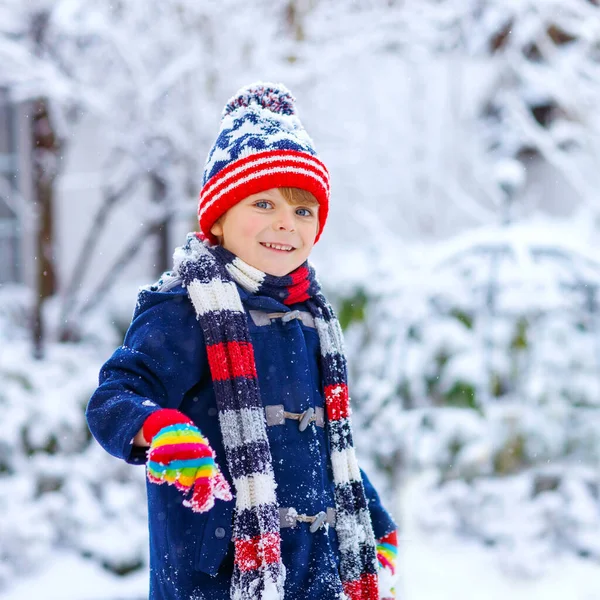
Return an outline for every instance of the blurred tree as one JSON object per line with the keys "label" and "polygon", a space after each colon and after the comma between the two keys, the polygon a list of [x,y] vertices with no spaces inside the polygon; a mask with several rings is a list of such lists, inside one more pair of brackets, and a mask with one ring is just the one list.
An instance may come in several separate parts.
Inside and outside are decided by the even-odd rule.
{"label": "blurred tree", "polygon": [[521,2],[498,2],[494,0],[473,3],[466,22],[471,24],[468,45],[474,56],[488,53],[498,68],[488,92],[482,113],[488,149],[496,156],[518,158],[528,165],[532,158],[539,158],[564,177],[578,201],[596,210],[599,206],[596,181],[599,164],[600,124],[594,108],[600,98],[600,55],[598,51],[600,40],[600,12],[597,3],[589,0],[573,0],[569,2],[528,0]]}
{"label": "blurred tree", "polygon": [[58,174],[58,167],[60,160],[61,145],[53,128],[46,100],[38,99],[33,105],[32,124],[35,204],[37,225],[36,238],[36,289],[34,305],[33,324],[34,355],[38,358],[43,358],[44,324],[42,311],[45,300],[56,292],[56,281],[54,259],[54,182]]}
{"label": "blurred tree", "polygon": [[[57,131],[51,101],[44,86],[34,86],[27,95],[31,101],[29,118],[32,154],[33,194],[35,245],[35,272],[33,312],[31,318],[34,353],[35,358],[42,358],[45,334],[43,308],[45,300],[54,294],[57,289],[54,244],[54,184],[60,170],[64,142]],[[36,67],[45,61],[49,53],[49,25],[52,3],[48,1],[40,1],[34,5],[20,6],[15,2],[7,0],[0,15],[2,22],[0,29],[0,54],[4,54],[2,77],[13,86],[19,82],[30,81],[38,75]],[[15,97],[22,101],[23,97]]]}

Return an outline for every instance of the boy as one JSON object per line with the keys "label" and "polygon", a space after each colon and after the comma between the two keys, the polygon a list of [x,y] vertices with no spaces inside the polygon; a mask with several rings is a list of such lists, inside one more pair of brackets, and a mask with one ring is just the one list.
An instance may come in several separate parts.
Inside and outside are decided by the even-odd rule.
{"label": "boy", "polygon": [[134,464],[147,464],[151,580],[151,600],[256,600],[340,599],[363,600],[391,597],[389,581],[395,567],[396,527],[364,473],[359,470],[354,453],[341,330],[307,260],[325,225],[329,199],[329,178],[295,112],[294,99],[284,86],[258,83],[242,89],[225,105],[220,132],[207,160],[198,213],[201,233],[189,235],[186,245],[176,251],[174,270],[140,293],[134,317],[123,344],[102,368],[99,386],[88,404],[87,417],[91,432],[107,451]]}

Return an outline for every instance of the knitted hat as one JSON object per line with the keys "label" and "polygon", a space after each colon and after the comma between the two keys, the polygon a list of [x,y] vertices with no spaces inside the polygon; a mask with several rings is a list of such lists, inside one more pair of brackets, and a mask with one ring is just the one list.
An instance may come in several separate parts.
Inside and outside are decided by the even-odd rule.
{"label": "knitted hat", "polygon": [[313,143],[300,122],[295,109],[295,99],[284,85],[279,84],[256,82],[239,90],[228,102],[223,110],[220,131],[206,161],[198,211],[199,224],[202,235],[214,244],[217,240],[210,232],[212,225],[233,206],[248,196],[273,188],[284,187],[296,187],[311,192],[319,203],[319,227],[315,242],[319,239],[327,217],[329,200],[329,174],[324,164],[317,158]]}

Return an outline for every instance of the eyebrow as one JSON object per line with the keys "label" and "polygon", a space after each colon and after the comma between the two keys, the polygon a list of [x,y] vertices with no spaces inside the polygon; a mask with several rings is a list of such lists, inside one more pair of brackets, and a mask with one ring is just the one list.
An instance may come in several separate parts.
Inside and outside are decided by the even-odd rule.
{"label": "eyebrow", "polygon": [[265,191],[261,192],[258,192],[254,194],[253,193],[250,197],[254,199],[261,197],[265,197],[271,199],[276,199],[275,195],[272,193],[267,192],[269,191]]}

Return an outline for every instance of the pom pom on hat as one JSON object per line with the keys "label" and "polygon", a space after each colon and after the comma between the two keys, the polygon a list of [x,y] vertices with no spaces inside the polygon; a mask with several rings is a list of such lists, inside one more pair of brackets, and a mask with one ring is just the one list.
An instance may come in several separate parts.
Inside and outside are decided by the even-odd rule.
{"label": "pom pom on hat", "polygon": [[315,242],[319,239],[327,217],[329,200],[329,172],[317,156],[313,143],[298,118],[293,95],[283,84],[257,82],[242,88],[227,102],[223,111],[220,131],[206,161],[198,211],[201,237],[213,243],[217,242],[210,230],[214,223],[233,206],[248,196],[273,188],[296,187],[312,193],[319,203],[319,228]]}
{"label": "pom pom on hat", "polygon": [[223,110],[222,117],[232,113],[239,108],[245,107],[256,106],[270,111],[274,113],[291,116],[296,114],[295,105],[296,100],[288,89],[282,84],[256,82],[241,89],[230,99]]}

